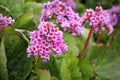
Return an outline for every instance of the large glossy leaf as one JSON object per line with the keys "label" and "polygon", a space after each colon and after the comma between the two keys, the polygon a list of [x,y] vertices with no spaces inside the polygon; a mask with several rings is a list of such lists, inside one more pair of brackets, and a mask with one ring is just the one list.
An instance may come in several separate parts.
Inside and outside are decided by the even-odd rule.
{"label": "large glossy leaf", "polygon": [[110,79],[103,77],[97,77],[93,80],[110,80]]}
{"label": "large glossy leaf", "polygon": [[56,77],[52,76],[51,79],[52,80],[58,80]]}
{"label": "large glossy leaf", "polygon": [[[82,35],[78,36],[75,38],[77,42],[77,47],[78,45],[80,51],[79,54],[81,52],[84,47],[85,44],[89,33],[89,29],[86,28],[83,33]],[[89,47],[95,45],[95,42],[93,40],[93,36],[91,34],[90,40],[88,46],[88,50],[89,48]]]}
{"label": "large glossy leaf", "polygon": [[80,59],[79,66],[80,70],[82,73],[82,80],[88,80],[92,77],[94,76],[94,69],[92,65],[88,59],[83,57],[83,58]]}
{"label": "large glossy leaf", "polygon": [[[41,62],[40,66],[41,64],[40,68],[45,69],[46,69],[50,70],[51,76],[54,76],[58,78],[59,80],[60,78],[60,69],[61,63],[58,62],[63,62],[61,60],[63,59],[60,57],[55,58],[52,56],[49,61],[45,62]],[[57,74],[56,75],[56,73],[57,73]]]}
{"label": "large glossy leaf", "polygon": [[[8,76],[7,65],[7,61],[4,47],[4,39],[2,39],[4,38],[0,39],[0,80],[8,80]],[[0,35],[1,35],[1,34],[0,33]]]}
{"label": "large glossy leaf", "polygon": [[115,39],[113,40],[113,44],[110,46],[112,47],[117,50],[115,51],[117,52],[118,51],[119,53],[120,49],[120,44],[119,46],[120,36],[119,38],[120,33],[119,26],[120,24],[118,24],[118,29],[117,27],[118,30],[116,34],[115,36],[114,34]]}
{"label": "large glossy leaf", "polygon": [[21,29],[30,30],[31,31],[35,29],[37,29],[37,28],[34,22],[33,21],[34,13],[30,12],[28,13],[26,13],[21,16],[16,20],[15,24],[14,24],[16,28]]}
{"label": "large glossy leaf", "polygon": [[32,2],[29,2],[25,3],[23,8],[24,12],[25,13],[30,12],[34,13],[33,21],[34,21],[37,26],[38,26],[39,22],[39,19],[41,15],[42,8],[42,4],[40,3]]}
{"label": "large glossy leaf", "polygon": [[81,52],[83,48],[85,43],[78,37],[75,38],[77,43],[77,46]]}
{"label": "large glossy leaf", "polygon": [[11,14],[10,10],[6,7],[2,5],[0,5],[0,13],[3,13],[1,14],[8,17],[12,15]]}
{"label": "large glossy leaf", "polygon": [[82,80],[82,75],[79,68],[78,63],[79,62],[77,57],[74,57],[76,56],[70,53],[68,53],[65,55],[65,59],[67,63],[66,63],[70,72],[71,76],[71,79],[74,80]]}
{"label": "large glossy leaf", "polygon": [[77,58],[74,54],[68,53],[66,53],[64,57],[62,62],[60,71],[61,77],[62,80],[82,80],[82,75],[79,69],[78,62],[79,62]]}
{"label": "large glossy leaf", "polygon": [[102,78],[105,78],[111,80],[119,80],[120,78],[120,64],[119,66],[120,62],[120,45],[118,44],[120,39],[119,37],[120,33],[120,32],[118,32],[114,43],[112,47],[101,47],[95,46],[90,49],[88,53],[88,56],[89,58],[95,66],[95,71],[99,78],[96,79],[98,80],[102,80]]}
{"label": "large glossy leaf", "polygon": [[42,4],[40,3],[32,2],[28,2],[24,4],[23,11],[26,12],[30,12],[39,13],[39,15],[42,9]]}
{"label": "large glossy leaf", "polygon": [[[89,32],[90,29],[88,29],[86,28],[81,36],[79,36],[80,40],[81,40],[85,43],[87,39]],[[92,35],[89,42],[89,45],[94,45],[93,39]]]}
{"label": "large glossy leaf", "polygon": [[55,76],[54,78],[51,78],[51,74],[50,74],[49,70],[45,69],[37,69],[34,73],[30,73],[32,74],[25,80],[52,80],[50,79],[56,80]]}
{"label": "large glossy leaf", "polygon": [[26,47],[27,49],[27,44],[25,40],[23,39],[19,33],[15,32],[13,28],[11,27],[7,27],[4,29],[5,35],[5,42],[4,40],[5,45],[5,49],[7,57],[8,62],[7,65],[9,77],[9,80],[25,80],[30,73],[32,68],[32,60],[31,58],[27,58]]}
{"label": "large glossy leaf", "polygon": [[72,80],[71,77],[70,70],[68,68],[67,64],[65,63],[67,63],[65,59],[63,59],[60,71],[61,75],[61,80]]}
{"label": "large glossy leaf", "polygon": [[72,53],[77,56],[79,53],[79,51],[76,40],[75,41],[75,37],[65,32],[64,35],[64,40],[65,42],[68,46],[68,53]]}
{"label": "large glossy leaf", "polygon": [[34,2],[36,0],[23,0],[26,2]]}
{"label": "large glossy leaf", "polygon": [[49,71],[47,70],[40,70],[40,80],[51,80],[51,76]]}
{"label": "large glossy leaf", "polygon": [[0,0],[0,5],[2,5],[6,7],[10,10],[13,17],[16,18],[20,16],[21,14],[22,16],[23,11],[22,10],[24,2],[23,0]]}

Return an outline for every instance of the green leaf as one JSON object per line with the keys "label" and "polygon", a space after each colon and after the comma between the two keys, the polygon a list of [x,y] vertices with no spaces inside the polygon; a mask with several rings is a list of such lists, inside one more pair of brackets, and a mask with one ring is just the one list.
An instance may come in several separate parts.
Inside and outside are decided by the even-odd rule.
{"label": "green leaf", "polygon": [[23,0],[0,0],[0,5],[2,5],[8,8],[10,11],[13,17],[16,18],[23,14],[23,9],[22,11],[24,2]]}
{"label": "green leaf", "polygon": [[86,9],[85,5],[81,4],[79,0],[75,0],[76,4],[76,12],[79,12],[81,16],[85,11]]}
{"label": "green leaf", "polygon": [[16,28],[21,29],[30,30],[31,31],[35,29],[37,29],[37,27],[36,27],[34,22],[33,21],[34,13],[30,12],[28,13],[26,13],[21,16],[16,20],[15,24],[14,24]]}
{"label": "green leaf", "polygon": [[47,70],[40,70],[40,80],[51,80],[51,76],[49,71]]}
{"label": "green leaf", "polygon": [[82,75],[80,71],[78,66],[78,62],[79,62],[77,57],[74,57],[76,56],[70,53],[66,53],[68,54],[65,54],[65,59],[67,63],[66,63],[71,74],[71,76],[72,80],[82,80]]}
{"label": "green leaf", "polygon": [[108,79],[103,77],[96,77],[95,80],[110,80],[112,79]]}
{"label": "green leaf", "polygon": [[83,57],[83,58],[80,59],[79,66],[80,70],[82,73],[82,80],[88,80],[92,77],[94,76],[94,69],[92,65],[88,59]]}
{"label": "green leaf", "polygon": [[56,77],[52,76],[51,79],[52,80],[58,80]]}
{"label": "green leaf", "polygon": [[[98,0],[92,1],[94,0],[90,0],[86,1],[86,7],[96,8],[94,7],[97,6],[97,2],[100,2]],[[89,4],[89,5],[88,6],[88,4]]]}
{"label": "green leaf", "polygon": [[39,13],[39,15],[42,9],[42,4],[40,3],[32,2],[28,2],[24,4],[23,10],[25,13],[28,12]]}
{"label": "green leaf", "polygon": [[[48,69],[50,72],[51,73],[51,76],[54,76],[57,77],[58,79],[60,79],[60,65],[61,65],[61,63],[59,63],[59,62],[62,62],[61,60],[63,59],[59,57],[59,58],[57,57],[56,59],[55,57],[51,56],[50,60],[46,62],[44,62],[43,61],[41,62],[40,67],[41,69]],[[58,61],[60,61],[58,62]],[[57,74],[56,74],[57,73]]]}
{"label": "green leaf", "polygon": [[[81,40],[85,43],[87,39],[89,33],[89,29],[86,28],[83,33],[79,38]],[[90,39],[89,45],[94,45],[93,39],[92,35]]]}
{"label": "green leaf", "polygon": [[82,50],[84,46],[84,44],[82,40],[80,39],[79,38],[79,37],[74,38],[76,39],[77,45],[80,51],[82,51]]}
{"label": "green leaf", "polygon": [[19,34],[21,38],[25,40],[28,44],[30,44],[29,37],[30,39],[29,35],[30,37],[30,31],[19,29],[15,29],[15,31]]}
{"label": "green leaf", "polygon": [[42,3],[47,2],[52,0],[34,0],[37,2]]}
{"label": "green leaf", "polygon": [[70,72],[66,63],[67,63],[65,59],[63,59],[60,71],[61,75],[61,80],[72,80],[71,77],[71,76]]}
{"label": "green leaf", "polygon": [[[118,28],[116,35],[114,36],[115,38],[113,42],[113,43],[112,47],[118,51],[115,52],[120,51],[120,45],[118,44],[120,40],[120,36],[119,38],[120,33],[119,26],[120,24],[118,22],[117,28],[118,26],[117,30]],[[113,33],[113,35],[114,35],[114,34]]]}
{"label": "green leaf", "polygon": [[34,2],[36,0],[23,0],[26,2]]}
{"label": "green leaf", "polygon": [[1,14],[8,17],[11,16],[11,12],[10,11],[7,7],[0,5],[0,13],[3,13]]}
{"label": "green leaf", "polygon": [[52,79],[50,72],[46,69],[37,69],[37,71],[33,71],[30,75],[29,78],[28,76],[26,80],[52,80],[50,79],[55,80],[57,79],[54,77]]}
{"label": "green leaf", "polygon": [[118,44],[120,39],[119,37],[120,33],[120,32],[118,32],[116,38],[115,42],[112,47],[103,47],[95,46],[90,49],[87,56],[89,57],[89,58],[95,66],[95,73],[98,75],[99,79],[97,80],[103,80],[102,78],[113,80],[116,79],[114,80],[119,80],[120,76],[120,64],[119,66],[120,62],[120,57],[119,59],[120,54],[119,53],[120,49],[120,45]]}
{"label": "green leaf", "polygon": [[7,61],[4,47],[4,39],[3,37],[1,41],[0,39],[0,79],[3,80],[8,80],[8,76],[7,65]]}
{"label": "green leaf", "polygon": [[33,21],[38,27],[39,23],[39,19],[41,14],[42,8],[42,4],[40,3],[32,2],[29,2],[25,3],[23,10],[24,10],[24,13],[30,12],[34,13]]}
{"label": "green leaf", "polygon": [[32,60],[31,58],[27,58],[27,56],[26,49],[28,45],[25,40],[21,37],[19,33],[15,32],[13,28],[11,27],[6,27],[5,29],[4,27],[5,37],[5,41],[4,39],[6,53],[8,62],[7,63],[9,78],[9,80],[25,80],[31,72],[32,66]]}
{"label": "green leaf", "polygon": [[73,36],[68,33],[64,33],[64,40],[65,42],[68,46],[68,53],[72,53],[77,56],[79,54],[79,50],[77,46],[77,43],[74,36]]}

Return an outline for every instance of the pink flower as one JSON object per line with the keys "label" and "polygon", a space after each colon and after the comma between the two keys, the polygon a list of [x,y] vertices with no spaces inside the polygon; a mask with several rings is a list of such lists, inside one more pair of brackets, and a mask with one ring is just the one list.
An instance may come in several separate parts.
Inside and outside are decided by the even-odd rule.
{"label": "pink flower", "polygon": [[83,21],[82,23],[82,18],[80,18],[79,14],[74,12],[72,8],[65,3],[64,2],[73,1],[71,0],[63,0],[63,3],[62,1],[58,0],[53,0],[55,1],[49,2],[44,4],[41,17],[40,20],[41,21],[46,21],[50,19],[54,19],[52,18],[56,19],[56,23],[59,23],[63,30],[64,31],[66,31],[72,34],[77,35],[77,36],[82,34],[84,30]]}
{"label": "pink flower", "polygon": [[1,31],[4,27],[9,26],[11,26],[14,22],[14,21],[11,17],[7,18],[7,17],[2,15],[1,13],[0,16],[0,29]]}
{"label": "pink flower", "polygon": [[96,7],[95,11],[92,9],[87,9],[83,17],[84,17],[86,21],[88,21],[90,26],[93,27],[94,27],[94,33],[98,33],[97,32],[101,34],[106,28],[108,32],[108,36],[109,35],[112,33],[113,29],[113,27],[110,21],[110,17],[109,13],[105,10],[103,10],[101,6],[97,7]]}
{"label": "pink flower", "polygon": [[118,22],[119,20],[120,22],[120,5],[118,6],[114,6],[110,9],[106,11],[110,14],[110,20],[112,21],[110,21],[113,26],[115,26]]}
{"label": "pink flower", "polygon": [[63,39],[63,35],[61,31],[60,32],[58,28],[55,28],[55,25],[53,23],[49,22],[41,22],[39,25],[38,30],[36,30],[30,33],[30,47],[29,45],[27,49],[28,57],[35,56],[40,56],[43,60],[44,61],[49,60],[50,58],[50,54],[54,54],[52,55],[56,56],[60,55],[66,52],[68,48],[66,44],[64,43]]}
{"label": "pink flower", "polygon": [[71,6],[71,7],[74,11],[76,8],[76,4],[74,0],[60,0],[65,3],[69,6]]}

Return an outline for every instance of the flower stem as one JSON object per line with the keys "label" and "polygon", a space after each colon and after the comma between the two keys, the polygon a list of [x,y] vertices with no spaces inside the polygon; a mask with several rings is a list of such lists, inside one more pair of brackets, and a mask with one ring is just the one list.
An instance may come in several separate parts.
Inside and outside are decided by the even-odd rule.
{"label": "flower stem", "polygon": [[39,72],[41,59],[38,55],[38,57],[34,57],[35,62],[33,68],[33,72],[37,75]]}
{"label": "flower stem", "polygon": [[85,53],[88,47],[89,42],[92,34],[93,32],[94,27],[92,27],[91,26],[90,31],[87,38],[85,45],[81,53],[79,53],[78,57],[79,59],[84,56],[85,56]]}
{"label": "flower stem", "polygon": [[40,66],[41,58],[38,56],[37,65],[39,69]]}
{"label": "flower stem", "polygon": [[15,29],[15,31],[19,33],[22,38],[30,45],[30,43],[28,39],[23,33],[24,32],[21,32],[26,30]]}
{"label": "flower stem", "polygon": [[101,34],[99,34],[97,39],[96,44],[99,44],[100,40],[102,36],[102,32]]}
{"label": "flower stem", "polygon": [[110,46],[112,46],[113,43],[117,33],[118,29],[120,25],[120,21],[119,21],[117,26],[115,26],[115,28],[112,34],[110,42]]}

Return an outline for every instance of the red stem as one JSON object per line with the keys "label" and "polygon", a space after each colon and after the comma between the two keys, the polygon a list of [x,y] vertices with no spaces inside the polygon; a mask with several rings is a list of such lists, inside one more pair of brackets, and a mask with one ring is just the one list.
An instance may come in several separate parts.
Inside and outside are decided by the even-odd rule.
{"label": "red stem", "polygon": [[111,47],[115,39],[119,26],[120,21],[117,26],[115,28],[112,34],[110,42],[110,45]]}
{"label": "red stem", "polygon": [[102,36],[102,32],[101,34],[99,34],[97,39],[96,44],[99,44],[100,40]]}
{"label": "red stem", "polygon": [[85,56],[85,53],[88,47],[89,42],[94,28],[95,27],[91,27],[90,30],[89,34],[86,41],[85,45],[81,53],[79,53],[78,57],[80,60],[81,57]]}

